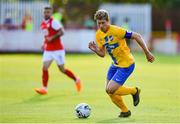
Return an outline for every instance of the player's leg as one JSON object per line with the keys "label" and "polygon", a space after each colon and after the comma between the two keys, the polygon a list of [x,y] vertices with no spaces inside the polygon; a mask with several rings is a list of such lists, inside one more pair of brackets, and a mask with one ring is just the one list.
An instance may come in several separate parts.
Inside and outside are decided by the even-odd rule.
{"label": "player's leg", "polygon": [[61,51],[57,51],[53,54],[55,55],[53,56],[56,62],[59,69],[62,73],[66,75],[73,80],[74,80],[77,90],[78,91],[82,90],[81,89],[81,82],[79,77],[75,76],[75,74],[69,69],[65,68],[64,64],[65,62],[65,51],[63,50],[59,50]]}
{"label": "player's leg", "polygon": [[115,94],[115,93],[118,89],[118,88],[122,86],[115,81],[111,80],[110,80],[107,87],[106,91],[109,95],[114,103],[121,109],[121,113],[120,113],[119,117],[129,117],[131,114],[130,110],[129,110],[125,104],[121,95]]}
{"label": "player's leg", "polygon": [[126,68],[118,68],[117,72],[116,73],[113,77],[112,80],[116,82],[121,85],[114,93],[114,94],[124,96],[122,95],[127,95],[131,94],[133,97],[133,102],[134,106],[137,106],[139,102],[140,99],[139,98],[140,89],[136,87],[127,87],[123,86],[123,85],[127,79],[131,74],[133,71],[135,66],[134,65],[133,63],[130,67]]}
{"label": "player's leg", "polygon": [[123,112],[127,112],[128,110],[127,106],[125,105],[123,100],[121,96],[119,95],[112,94],[107,92],[107,87],[109,83],[109,80],[107,80],[107,81],[106,85],[107,83],[106,87],[106,91],[107,93],[110,97],[113,103],[119,108],[121,108],[119,109]]}
{"label": "player's leg", "polygon": [[112,64],[109,68],[108,71],[107,76],[105,89],[107,94],[108,94],[107,88],[108,90],[108,85],[111,79],[112,79],[118,68],[119,67],[117,67]]}
{"label": "player's leg", "polygon": [[133,102],[134,106],[137,106],[138,105],[140,100],[139,96],[140,92],[140,89],[136,87],[128,87],[123,86],[119,87],[116,91],[115,94],[120,95],[120,96],[127,95],[131,94],[133,98]]}
{"label": "player's leg", "polygon": [[64,66],[64,64],[62,65],[58,65],[59,70],[70,78],[74,80],[76,87],[77,91],[79,92],[81,89],[81,83],[80,78],[75,76],[75,75],[70,69],[66,69]]}
{"label": "player's leg", "polygon": [[128,109],[124,103],[124,102],[121,96],[119,95],[115,95],[111,93],[108,92],[108,85],[110,81],[116,72],[118,68],[119,67],[117,67],[113,65],[111,65],[109,69],[107,74],[106,89],[107,94],[109,95],[112,101],[117,107],[121,109],[122,112],[128,112]]}
{"label": "player's leg", "polygon": [[52,62],[52,60],[48,61],[43,62],[42,76],[42,79],[43,87],[45,87],[47,90],[48,84],[49,75],[48,70]]}
{"label": "player's leg", "polygon": [[73,72],[69,69],[66,69],[64,66],[64,64],[60,65],[58,65],[59,70],[70,78],[75,81],[77,80],[77,78]]}
{"label": "player's leg", "polygon": [[41,88],[36,88],[35,91],[40,94],[47,94],[48,80],[49,78],[48,69],[50,66],[53,60],[51,53],[52,52],[49,52],[45,51],[43,55],[43,61],[42,76],[42,83],[43,87]]}
{"label": "player's leg", "polygon": [[[131,94],[133,95],[137,93],[138,89],[137,91],[136,88],[130,88],[122,86],[129,76],[133,71],[134,69],[134,65],[133,65],[128,68],[124,69],[125,68],[118,68],[116,72],[113,76],[109,82],[107,87],[106,90],[108,94],[111,94],[111,97],[115,99],[113,100],[117,100],[114,98],[118,98],[121,100],[119,100],[120,102],[119,103],[120,106],[122,111],[119,116],[120,117],[127,117],[131,115],[131,113],[128,109],[123,102],[122,97],[118,97],[124,95]],[[122,101],[122,104],[120,104]],[[123,105],[124,104],[124,105],[123,107]]]}
{"label": "player's leg", "polygon": [[59,70],[73,80],[76,81],[77,78],[76,77],[74,73],[69,69],[65,68],[64,64],[60,64],[62,65],[58,65]]}

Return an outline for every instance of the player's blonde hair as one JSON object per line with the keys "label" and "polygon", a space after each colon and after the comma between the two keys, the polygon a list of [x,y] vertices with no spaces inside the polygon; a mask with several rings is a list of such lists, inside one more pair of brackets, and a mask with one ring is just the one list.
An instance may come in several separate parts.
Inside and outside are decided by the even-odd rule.
{"label": "player's blonde hair", "polygon": [[96,12],[94,15],[94,20],[104,20],[109,21],[109,16],[108,11],[101,9],[97,11]]}

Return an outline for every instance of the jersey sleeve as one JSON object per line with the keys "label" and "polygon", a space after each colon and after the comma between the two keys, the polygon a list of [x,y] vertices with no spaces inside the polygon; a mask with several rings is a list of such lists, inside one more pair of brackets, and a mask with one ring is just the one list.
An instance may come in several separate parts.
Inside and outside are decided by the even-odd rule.
{"label": "jersey sleeve", "polygon": [[132,33],[132,32],[127,30],[123,28],[118,28],[118,30],[117,30],[119,38],[124,39],[122,38],[131,39]]}
{"label": "jersey sleeve", "polygon": [[100,39],[100,37],[96,32],[96,43],[99,48],[102,48],[103,46],[103,45]]}
{"label": "jersey sleeve", "polygon": [[62,28],[62,24],[56,20],[53,20],[52,23],[52,28],[57,31],[58,30],[61,28]]}

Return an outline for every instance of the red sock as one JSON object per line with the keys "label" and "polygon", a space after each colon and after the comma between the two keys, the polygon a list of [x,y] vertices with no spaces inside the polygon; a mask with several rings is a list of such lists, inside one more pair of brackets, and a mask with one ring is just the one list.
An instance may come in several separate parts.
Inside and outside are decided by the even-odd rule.
{"label": "red sock", "polygon": [[68,69],[65,69],[65,74],[69,77],[75,81],[76,81],[76,77],[73,73],[73,72]]}
{"label": "red sock", "polygon": [[42,82],[44,87],[47,87],[48,83],[48,77],[49,79],[48,70],[43,70],[42,78]]}

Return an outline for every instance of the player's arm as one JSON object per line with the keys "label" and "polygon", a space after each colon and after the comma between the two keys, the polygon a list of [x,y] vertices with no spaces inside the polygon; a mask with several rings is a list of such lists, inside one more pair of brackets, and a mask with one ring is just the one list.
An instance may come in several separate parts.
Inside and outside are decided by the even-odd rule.
{"label": "player's arm", "polygon": [[90,41],[88,48],[89,46],[89,50],[90,49],[98,55],[98,56],[103,57],[105,56],[105,49],[103,45],[101,48],[98,47],[94,41],[92,41],[91,43]]}
{"label": "player's arm", "polygon": [[45,39],[49,42],[51,42],[57,38],[58,38],[64,35],[64,29],[62,28],[60,28],[58,32],[54,35],[50,37],[48,37]]}
{"label": "player's arm", "polygon": [[143,50],[145,54],[148,61],[152,63],[155,59],[155,57],[153,55],[148,49],[145,42],[144,41],[144,40],[140,34],[135,32],[131,32],[128,34],[127,35],[128,32],[126,32],[126,35],[131,37],[131,39],[134,39],[140,46]]}
{"label": "player's arm", "polygon": [[47,40],[49,42],[51,42],[57,38],[58,38],[64,35],[64,29],[62,25],[60,24],[61,23],[55,20],[53,20],[52,23],[52,28],[57,31],[58,31],[56,34],[50,37],[47,37],[46,41]]}

